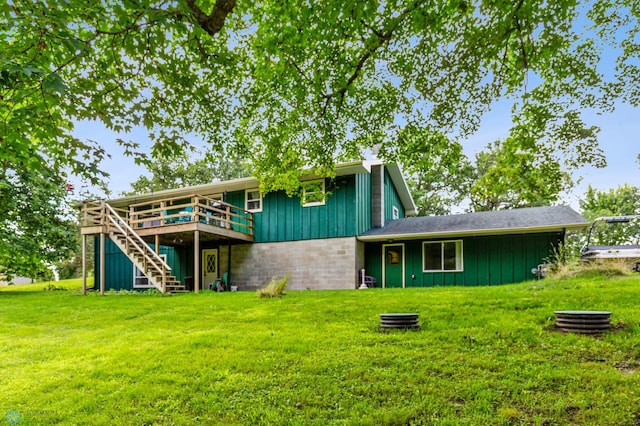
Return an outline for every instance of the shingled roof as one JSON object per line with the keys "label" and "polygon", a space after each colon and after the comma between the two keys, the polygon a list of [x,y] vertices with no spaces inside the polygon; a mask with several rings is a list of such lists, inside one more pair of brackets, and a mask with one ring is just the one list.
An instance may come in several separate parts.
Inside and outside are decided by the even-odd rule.
{"label": "shingled roof", "polygon": [[390,239],[414,239],[460,237],[466,236],[545,232],[555,232],[567,229],[578,229],[587,227],[588,223],[584,217],[568,206],[549,206],[485,212],[440,216],[410,217],[387,222],[384,227],[372,229],[357,238],[364,241],[382,241]]}

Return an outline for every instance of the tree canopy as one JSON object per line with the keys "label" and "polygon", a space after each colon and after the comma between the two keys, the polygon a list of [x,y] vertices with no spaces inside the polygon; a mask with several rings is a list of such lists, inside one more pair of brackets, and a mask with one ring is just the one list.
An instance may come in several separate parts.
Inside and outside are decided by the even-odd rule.
{"label": "tree canopy", "polygon": [[45,272],[47,267],[67,258],[76,248],[76,226],[72,219],[60,215],[68,205],[63,181],[57,176],[44,175],[24,169],[20,169],[15,172],[6,172],[0,175],[0,274],[10,277],[17,275],[35,277]]}
{"label": "tree canopy", "polygon": [[160,158],[146,166],[151,176],[142,175],[135,181],[131,183],[131,190],[121,194],[126,196],[196,185],[245,177],[249,175],[248,166],[239,161],[233,160],[217,159],[207,156],[197,159],[193,159],[187,155],[181,155],[176,158]]}
{"label": "tree canopy", "polygon": [[[602,191],[589,186],[583,198],[579,201],[582,213],[590,222],[600,217],[640,215],[640,187],[626,184],[613,189]],[[626,223],[608,223],[604,221],[600,221],[595,224],[592,230],[590,245],[619,245],[640,244],[640,219],[633,219]]]}
{"label": "tree canopy", "polygon": [[[506,97],[514,101],[508,145],[512,153],[554,153],[571,167],[602,163],[602,154],[595,140],[596,129],[583,122],[581,112],[586,109],[610,110],[616,101],[640,104],[640,24],[640,4],[635,0],[486,1],[482,0],[399,0],[384,2],[365,0],[286,1],[200,0],[10,0],[0,3],[0,177],[3,203],[35,182],[52,191],[34,195],[38,205],[55,206],[58,194],[46,181],[63,184],[70,173],[97,183],[101,181],[100,161],[109,154],[99,142],[74,138],[74,124],[82,120],[98,120],[111,130],[125,135],[136,126],[146,129],[153,144],[149,155],[138,141],[119,140],[125,155],[150,164],[150,158],[175,157],[189,151],[189,139],[196,134],[216,155],[241,158],[251,163],[264,191],[284,189],[290,194],[299,190],[299,175],[309,166],[318,175],[331,176],[336,161],[359,158],[376,143],[383,158],[409,165],[433,166],[416,185],[427,194],[436,186],[453,181],[452,165],[461,159],[460,144],[477,129],[481,118],[496,100]],[[17,203],[1,205],[8,217],[28,222]],[[2,256],[12,253],[11,239],[5,225],[0,243]],[[21,246],[31,244],[27,223],[21,223]],[[601,59],[603,52],[615,58],[615,66]],[[454,199],[461,189],[454,188],[444,197]],[[42,251],[42,243],[31,248]]]}
{"label": "tree canopy", "polygon": [[[594,140],[575,142],[572,132],[590,128],[579,115],[584,108],[610,109],[616,99],[637,105],[640,99],[639,26],[640,7],[636,0],[592,0],[576,4],[574,0],[493,2],[474,0],[323,1],[149,0],[107,0],[99,2],[11,0],[0,5],[0,146],[0,162],[7,168],[50,169],[54,174],[80,173],[99,181],[99,161],[106,154],[98,142],[80,141],[71,135],[76,120],[99,120],[115,132],[127,132],[134,126],[146,127],[153,142],[152,156],[171,156],[186,150],[190,134],[198,134],[216,152],[233,153],[251,161],[266,190],[295,186],[295,175],[302,166],[330,175],[335,160],[359,157],[375,143],[382,143],[382,152],[392,152],[408,127],[461,140],[477,128],[481,116],[497,98],[514,98],[512,140],[526,148],[543,139],[555,141],[562,155],[580,164],[602,158]],[[120,140],[125,153],[143,161],[147,159],[136,141]],[[615,69],[603,69],[600,56],[605,49],[617,57]]]}

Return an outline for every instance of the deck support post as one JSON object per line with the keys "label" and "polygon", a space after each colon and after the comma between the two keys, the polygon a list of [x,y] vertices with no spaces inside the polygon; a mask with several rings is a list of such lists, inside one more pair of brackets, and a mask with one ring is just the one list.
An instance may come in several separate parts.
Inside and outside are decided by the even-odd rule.
{"label": "deck support post", "polygon": [[86,247],[87,243],[87,236],[83,234],[82,237],[82,294],[86,296],[87,288],[87,255],[86,251],[87,251]]}
{"label": "deck support post", "polygon": [[159,253],[159,244],[160,236],[161,235],[157,234],[155,236],[155,252],[158,253]]}
{"label": "deck support post", "polygon": [[230,290],[231,276],[231,254],[232,250],[231,239],[229,239],[228,242],[228,251],[227,278],[227,283],[224,283],[229,286],[229,290]]}
{"label": "deck support post", "polygon": [[200,281],[201,272],[200,269],[200,250],[199,231],[195,229],[194,234],[194,275],[193,279],[194,287],[194,291],[196,294],[199,293]]}
{"label": "deck support post", "polygon": [[105,294],[105,234],[103,231],[100,235],[100,269],[99,273],[100,279],[100,294],[103,295]]}

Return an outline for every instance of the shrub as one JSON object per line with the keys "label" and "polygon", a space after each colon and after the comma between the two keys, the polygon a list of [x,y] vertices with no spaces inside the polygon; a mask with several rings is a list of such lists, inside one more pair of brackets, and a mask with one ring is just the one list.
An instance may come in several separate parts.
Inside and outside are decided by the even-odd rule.
{"label": "shrub", "polygon": [[276,275],[267,283],[264,286],[257,290],[257,297],[262,298],[266,298],[281,297],[283,294],[283,292],[287,285],[289,277],[289,274],[287,274],[279,279]]}

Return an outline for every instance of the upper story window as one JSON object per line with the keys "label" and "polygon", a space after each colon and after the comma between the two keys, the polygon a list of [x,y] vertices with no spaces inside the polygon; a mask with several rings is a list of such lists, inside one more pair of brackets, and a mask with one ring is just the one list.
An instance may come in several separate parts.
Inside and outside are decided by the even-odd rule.
{"label": "upper story window", "polygon": [[399,209],[394,205],[392,208],[392,219],[395,220],[399,219]]}
{"label": "upper story window", "polygon": [[423,272],[444,272],[463,271],[463,259],[462,240],[456,240],[452,241],[423,242]]}
{"label": "upper story window", "polygon": [[315,206],[320,205],[324,205],[326,200],[325,185],[325,179],[319,179],[321,180],[306,181],[302,183],[303,192],[302,197],[302,201],[303,207]]}
{"label": "upper story window", "polygon": [[252,212],[262,212],[262,196],[258,188],[245,191],[245,209]]}

